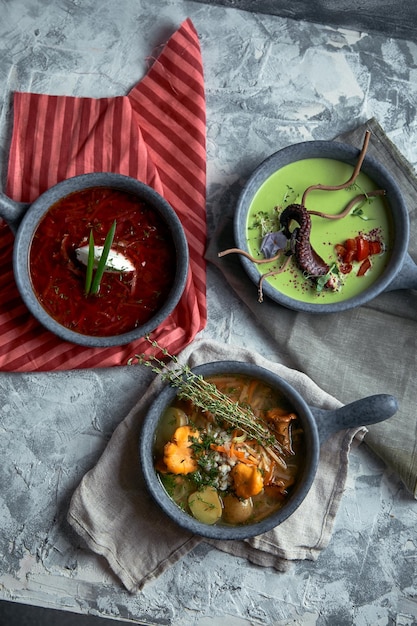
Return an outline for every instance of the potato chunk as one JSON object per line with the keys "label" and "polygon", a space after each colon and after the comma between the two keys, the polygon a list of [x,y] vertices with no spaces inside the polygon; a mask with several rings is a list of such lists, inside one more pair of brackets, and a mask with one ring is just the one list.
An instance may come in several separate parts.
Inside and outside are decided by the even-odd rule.
{"label": "potato chunk", "polygon": [[246,522],[252,513],[253,511],[253,505],[252,498],[240,499],[232,494],[227,494],[223,499],[224,510],[223,511],[223,518],[225,522],[232,524],[240,524]]}
{"label": "potato chunk", "polygon": [[191,494],[188,499],[188,504],[192,514],[197,520],[203,523],[211,525],[217,522],[222,515],[222,504],[216,489],[210,486],[207,486]]}

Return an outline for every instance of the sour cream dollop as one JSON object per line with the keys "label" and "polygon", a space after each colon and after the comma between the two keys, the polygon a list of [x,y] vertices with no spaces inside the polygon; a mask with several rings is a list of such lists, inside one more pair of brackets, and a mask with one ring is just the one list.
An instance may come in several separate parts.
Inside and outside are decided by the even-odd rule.
{"label": "sour cream dollop", "polygon": [[[133,272],[135,269],[134,264],[121,253],[111,248],[106,262],[105,269],[106,272],[123,273]],[[86,266],[88,265],[89,250],[89,246],[87,245],[76,249],[76,256],[79,261]],[[98,246],[94,245],[94,268],[96,268],[98,264],[103,251],[104,246]]]}

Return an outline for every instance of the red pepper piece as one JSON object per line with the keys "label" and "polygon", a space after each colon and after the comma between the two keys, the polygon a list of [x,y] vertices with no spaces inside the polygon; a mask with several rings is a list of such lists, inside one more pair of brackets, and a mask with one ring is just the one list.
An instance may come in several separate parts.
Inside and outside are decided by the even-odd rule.
{"label": "red pepper piece", "polygon": [[363,238],[359,236],[356,239],[357,248],[356,253],[356,260],[359,262],[363,261],[369,256],[370,252],[369,240]]}
{"label": "red pepper piece", "polygon": [[336,244],[335,246],[335,250],[338,257],[343,261],[347,252],[346,248],[341,244]]}
{"label": "red pepper piece", "polygon": [[379,254],[382,252],[382,245],[380,241],[370,241],[369,244],[370,251],[370,255],[374,255]]}
{"label": "red pepper piece", "polygon": [[342,274],[348,274],[352,271],[353,267],[351,263],[348,263],[344,262],[339,265],[339,269]]}
{"label": "red pepper piece", "polygon": [[357,276],[361,276],[365,275],[368,270],[372,267],[371,261],[370,260],[368,256],[362,263],[359,268],[357,274]]}
{"label": "red pepper piece", "polygon": [[348,251],[356,251],[357,247],[357,242],[355,238],[351,238],[347,239],[344,245]]}

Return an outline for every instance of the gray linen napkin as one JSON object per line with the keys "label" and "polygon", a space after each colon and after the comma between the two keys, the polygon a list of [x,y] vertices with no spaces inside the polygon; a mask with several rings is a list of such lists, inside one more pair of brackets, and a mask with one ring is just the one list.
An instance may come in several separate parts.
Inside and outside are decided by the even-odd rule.
{"label": "gray linen napkin", "polygon": [[[159,376],[115,431],[105,451],[96,466],[85,475],[73,495],[68,514],[68,521],[93,551],[106,558],[111,568],[130,592],[136,592],[195,547],[203,539],[182,530],[163,513],[148,494],[141,473],[138,455],[138,444],[141,422],[152,400],[161,388],[162,383]],[[337,432],[322,445],[318,469],[313,485],[304,501],[291,517],[275,529],[264,534],[244,541],[209,541],[215,547],[237,556],[244,557],[256,564],[284,570],[291,560],[316,559],[322,549],[328,544],[346,479],[349,453],[352,444],[360,443],[366,430],[360,428]],[[197,340],[179,355],[180,362],[195,366],[201,363],[227,359],[256,363],[275,372],[295,387],[304,397],[309,405],[327,409],[337,408],[342,404],[321,389],[305,375],[242,349],[223,345],[207,340]]]}
{"label": "gray linen napkin", "polygon": [[[413,290],[402,290],[383,293],[365,306],[341,313],[326,315],[315,315],[291,311],[265,298],[263,303],[258,303],[256,286],[249,280],[236,254],[218,259],[218,252],[233,246],[232,214],[220,227],[208,246],[206,258],[216,265],[236,292],[270,334],[289,363],[312,378],[323,389],[335,395],[345,404],[359,397],[380,393],[389,393],[398,397],[400,408],[396,416],[385,422],[370,426],[365,441],[401,478],[412,494],[417,498],[417,429],[416,406],[417,342],[417,292]],[[336,139],[361,148],[366,128],[372,132],[368,153],[384,165],[400,185],[410,214],[411,230],[409,253],[413,259],[417,260],[417,181],[410,165],[391,142],[375,118]]]}

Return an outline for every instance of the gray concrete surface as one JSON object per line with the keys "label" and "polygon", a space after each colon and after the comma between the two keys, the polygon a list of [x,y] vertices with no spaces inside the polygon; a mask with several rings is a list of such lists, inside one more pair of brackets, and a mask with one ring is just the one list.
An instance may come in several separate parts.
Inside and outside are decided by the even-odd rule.
{"label": "gray concrete surface", "polygon": [[[401,483],[364,444],[352,452],[347,484],[331,542],[317,562],[298,562],[284,574],[256,567],[203,544],[138,594],[131,597],[121,586],[104,561],[84,549],[65,521],[70,496],[85,472],[96,463],[112,433],[147,384],[133,367],[114,370],[73,372],[53,375],[15,375],[0,373],[0,479],[0,597],[24,605],[35,605],[86,615],[170,626],[277,626],[300,625],[412,626],[417,623],[417,507]],[[233,211],[230,194],[265,157],[288,144],[311,139],[329,139],[375,116],[412,165],[417,165],[417,45],[411,41],[223,7],[179,0],[101,0],[62,0],[58,4],[40,0],[15,0],[1,5],[0,36],[0,173],[3,184],[11,119],[10,98],[15,89],[95,97],[125,94],[146,72],[147,59],[187,15],[192,18],[200,36],[205,70],[207,103],[208,191],[208,226],[211,234],[225,211]],[[209,322],[203,335],[261,351],[264,356],[281,361],[282,357],[214,268],[208,267]]]}
{"label": "gray concrete surface", "polygon": [[290,3],[286,0],[197,0],[207,4],[214,4],[259,13],[264,13],[297,20],[305,20],[319,24],[328,24],[340,28],[346,28],[373,33],[381,33],[391,37],[396,37],[416,41],[417,35],[416,25],[417,21],[417,6],[414,0],[398,0],[394,3],[384,0],[366,0],[362,1],[342,0],[294,0]]}

